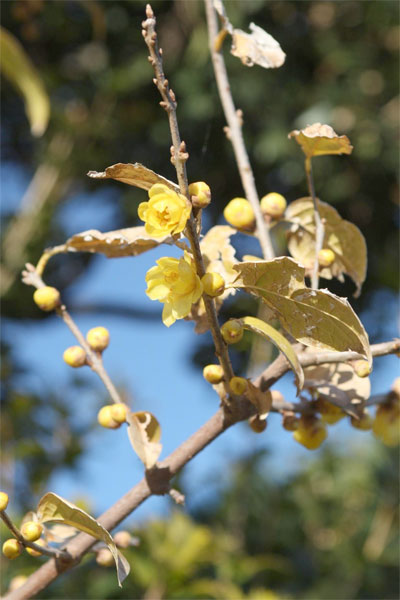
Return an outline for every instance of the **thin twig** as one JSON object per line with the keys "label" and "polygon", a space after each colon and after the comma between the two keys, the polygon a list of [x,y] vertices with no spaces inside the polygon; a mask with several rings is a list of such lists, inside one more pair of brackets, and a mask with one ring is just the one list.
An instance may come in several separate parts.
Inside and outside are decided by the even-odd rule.
{"label": "thin twig", "polygon": [[[176,112],[177,103],[173,90],[169,88],[169,83],[164,74],[162,59],[162,50],[158,46],[157,34],[155,29],[156,19],[149,3],[146,7],[146,14],[147,18],[142,24],[143,29],[142,33],[149,50],[149,60],[155,72],[154,82],[162,98],[161,105],[167,112],[172,141],[171,154],[171,160],[175,167],[181,193],[190,200],[188,189],[188,182],[186,170],[186,163],[188,156],[185,142],[181,140],[179,130]],[[230,380],[234,375],[227,347],[221,335],[216,312],[214,300],[205,293],[203,298],[215,347],[217,356],[223,368],[226,382]],[[195,216],[191,215],[185,231],[190,244],[197,271],[200,278],[204,275],[205,271],[203,259],[200,248]]]}
{"label": "thin twig", "polygon": [[[119,393],[110,378],[104,366],[101,354],[92,350],[87,341],[67,310],[63,304],[54,310],[57,314],[64,322],[85,351],[89,365],[94,372],[99,376],[110,395],[114,403],[119,403],[123,402]],[[27,263],[22,274],[22,279],[25,284],[30,285],[38,289],[44,287],[45,284],[33,265]]]}
{"label": "thin twig", "polygon": [[324,234],[324,226],[320,216],[318,203],[318,199],[316,198],[315,191],[312,168],[312,162],[310,157],[305,158],[305,167],[307,178],[309,193],[312,198],[314,209],[314,216],[316,229],[315,236],[315,256],[311,280],[311,287],[314,289],[318,289],[319,283],[319,253],[323,246]]}
{"label": "thin twig", "polygon": [[232,97],[229,81],[222,52],[217,49],[216,43],[218,36],[218,23],[212,0],[205,0],[209,37],[210,51],[220,98],[229,130],[229,140],[231,141],[245,194],[252,206],[255,216],[257,227],[256,234],[260,242],[263,255],[265,259],[273,259],[275,255],[268,228],[266,226],[260,207],[259,197],[256,189],[254,177],[242,133],[242,122],[241,113],[236,110]]}
{"label": "thin twig", "polygon": [[47,546],[42,546],[36,543],[29,541],[25,539],[20,531],[14,524],[10,518],[5,511],[0,511],[0,516],[3,521],[8,528],[14,536],[24,547],[28,547],[39,552],[44,555],[57,559],[61,558],[65,559],[69,559],[71,558],[68,553],[63,550],[59,549],[52,548]]}

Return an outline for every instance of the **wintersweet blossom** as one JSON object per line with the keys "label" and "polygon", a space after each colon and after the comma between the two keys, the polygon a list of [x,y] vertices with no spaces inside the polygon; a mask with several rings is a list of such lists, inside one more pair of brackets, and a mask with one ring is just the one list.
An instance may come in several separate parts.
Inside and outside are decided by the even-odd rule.
{"label": "wintersweet blossom", "polygon": [[157,183],[149,189],[149,201],[141,203],[138,208],[138,212],[139,218],[145,222],[145,229],[148,234],[154,237],[162,237],[166,235],[180,233],[185,227],[191,211],[191,206],[188,200],[182,195],[177,193],[164,184]]}
{"label": "wintersweet blossom", "polygon": [[146,293],[151,300],[158,300],[164,304],[162,316],[163,323],[168,327],[172,325],[177,319],[181,319],[185,317],[190,313],[192,305],[200,299],[203,291],[203,286],[196,272],[194,261],[186,251],[183,258],[178,259],[170,257],[163,257],[156,261],[158,265],[151,268],[146,275],[146,281],[148,285]]}

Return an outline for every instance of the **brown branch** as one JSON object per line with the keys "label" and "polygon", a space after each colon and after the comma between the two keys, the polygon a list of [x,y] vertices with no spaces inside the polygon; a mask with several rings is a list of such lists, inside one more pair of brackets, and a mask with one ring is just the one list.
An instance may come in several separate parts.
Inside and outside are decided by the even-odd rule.
{"label": "brown branch", "polygon": [[[142,34],[149,51],[149,60],[155,72],[154,82],[162,98],[161,105],[167,113],[173,146],[171,148],[172,161],[175,167],[181,193],[190,200],[186,167],[188,156],[185,142],[181,140],[176,112],[177,104],[175,95],[168,82],[163,71],[162,50],[158,46],[157,34],[155,29],[156,21],[154,14],[149,3],[146,7],[146,14],[147,18],[142,24],[143,29]],[[227,347],[220,332],[214,300],[205,293],[203,298],[217,356],[223,368],[226,382],[230,380],[234,375]],[[195,216],[191,215],[185,231],[190,244],[197,271],[200,278],[204,275],[205,271],[203,259],[200,248]]]}
{"label": "brown branch", "polygon": [[[122,402],[120,395],[110,378],[104,366],[101,354],[92,350],[87,341],[67,310],[64,304],[54,310],[64,322],[85,351],[88,361],[89,367],[99,376],[110,395],[113,402],[118,403]],[[22,274],[22,280],[27,285],[31,285],[38,289],[46,286],[41,277],[33,265],[27,263]]]}
{"label": "brown branch", "polygon": [[212,0],[205,0],[209,37],[210,51],[220,98],[229,130],[229,139],[232,144],[243,187],[247,198],[251,204],[254,212],[257,226],[257,235],[259,239],[264,259],[273,259],[275,255],[268,229],[265,223],[260,207],[259,197],[257,192],[253,173],[243,138],[241,113],[236,110],[232,97],[229,81],[222,52],[218,47],[219,36],[217,19]]}
{"label": "brown branch", "polygon": [[[234,416],[227,413],[221,407],[203,426],[153,469],[147,472],[145,477],[126,494],[97,519],[109,531],[117,526],[151,495],[169,494],[169,481],[193,458],[227,429],[237,422],[247,419],[255,413],[255,407],[248,400],[243,399],[241,403],[241,410],[236,412]],[[3,600],[25,600],[35,595],[50,584],[64,571],[78,563],[86,552],[97,542],[89,535],[81,533],[65,546],[64,550],[71,558],[71,562],[63,562],[59,560],[51,559],[30,576],[23,586],[5,596]],[[265,391],[289,370],[289,366],[284,356],[280,355],[254,382]],[[371,346],[371,354],[375,357],[398,352],[400,348],[400,339]],[[289,403],[279,400],[274,403],[273,410],[277,411],[288,410],[299,410],[303,403]],[[338,353],[330,352],[324,354],[325,362],[340,362],[340,358],[347,360],[348,353]],[[314,357],[315,364],[319,364],[316,354],[301,354],[299,358],[310,366],[310,357]],[[376,400],[381,403],[382,398],[377,395]]]}

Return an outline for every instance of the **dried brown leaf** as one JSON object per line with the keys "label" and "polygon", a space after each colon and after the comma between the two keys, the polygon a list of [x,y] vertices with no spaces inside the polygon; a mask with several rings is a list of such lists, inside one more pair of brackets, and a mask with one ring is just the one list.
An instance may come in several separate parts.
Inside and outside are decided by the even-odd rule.
{"label": "dried brown leaf", "polygon": [[139,163],[130,164],[132,163],[117,163],[106,168],[103,172],[90,171],[86,174],[91,178],[100,179],[113,179],[132,186],[138,187],[142,189],[149,190],[154,184],[159,183],[165,184],[174,191],[179,192],[179,186],[165,178],[159,175],[150,169]]}
{"label": "dried brown leaf", "polygon": [[328,125],[324,125],[320,123],[316,123],[301,130],[294,130],[288,134],[288,138],[294,138],[301,147],[306,157],[310,158],[314,156],[324,155],[351,154],[353,147],[350,143],[348,137],[344,135],[340,136]]}
{"label": "dried brown leaf", "polygon": [[254,406],[256,407],[258,416],[262,420],[266,420],[271,409],[272,405],[272,395],[269,389],[265,392],[263,392],[258,388],[250,381],[248,381],[248,386],[246,394],[247,397]]}
{"label": "dried brown leaf", "polygon": [[273,37],[264,30],[253,23],[250,23],[249,28],[252,34],[248,34],[239,29],[234,29],[232,33],[232,41],[231,54],[239,58],[243,64],[250,67],[256,64],[264,68],[277,68],[283,65],[286,57],[279,44]]}
{"label": "dried brown leaf", "polygon": [[[338,212],[329,204],[319,201],[319,211],[324,223],[324,238],[323,247],[331,249],[337,255],[333,265],[321,269],[320,275],[328,280],[335,276],[343,282],[343,274],[346,274],[353,279],[357,287],[355,295],[358,296],[366,276],[367,262],[367,249],[364,237],[358,228],[350,222],[341,218]],[[291,203],[286,212],[285,219],[293,224],[288,234],[288,248],[293,257],[304,265],[308,269],[312,269],[315,257],[315,226],[313,200],[309,197],[303,197]]]}
{"label": "dried brown leaf", "polygon": [[161,428],[155,416],[144,410],[143,412],[128,412],[127,416],[128,428],[128,435],[132,446],[134,450],[147,469],[151,468],[155,465],[163,447],[159,442],[161,435]]}

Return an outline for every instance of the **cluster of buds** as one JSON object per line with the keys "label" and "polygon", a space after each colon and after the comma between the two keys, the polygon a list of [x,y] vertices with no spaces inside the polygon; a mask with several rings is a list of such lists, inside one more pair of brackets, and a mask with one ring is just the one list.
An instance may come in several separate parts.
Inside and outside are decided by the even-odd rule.
{"label": "cluster of buds", "polygon": [[99,424],[103,427],[109,429],[116,429],[120,427],[126,420],[127,413],[129,409],[127,405],[123,403],[115,403],[111,405],[106,405],[101,408],[98,413],[97,418]]}
{"label": "cluster of buds", "polygon": [[[231,200],[224,209],[224,217],[229,224],[244,233],[254,233],[256,226],[256,221],[253,207],[247,199],[240,197],[236,197]],[[286,199],[280,193],[272,192],[262,197],[260,201],[260,206],[264,219],[267,224],[271,224],[281,219],[284,215],[287,204]]]}
{"label": "cluster of buds", "polygon": [[[41,538],[44,529],[42,524],[40,522],[32,520],[27,520],[22,523],[20,531],[22,538],[28,542],[33,542],[37,545],[42,546],[46,546],[45,540]],[[9,538],[3,543],[2,550],[3,555],[12,560],[16,558],[22,554],[25,545],[19,539],[13,538]],[[6,510],[9,502],[9,498],[7,493],[0,491],[0,511],[2,512]],[[40,556],[41,552],[33,548],[26,546],[25,548],[28,554],[32,556]],[[17,582],[14,583],[14,589],[18,588]]]}
{"label": "cluster of buds", "polygon": [[[91,349],[95,352],[101,353],[108,347],[110,339],[110,335],[108,330],[104,327],[101,326],[90,329],[86,336],[86,339]],[[74,368],[78,368],[83,366],[89,364],[87,355],[84,349],[81,346],[75,345],[66,349],[63,354],[63,359],[65,363]]]}

